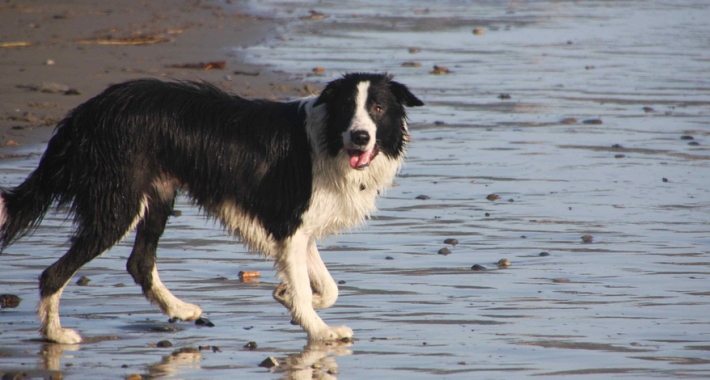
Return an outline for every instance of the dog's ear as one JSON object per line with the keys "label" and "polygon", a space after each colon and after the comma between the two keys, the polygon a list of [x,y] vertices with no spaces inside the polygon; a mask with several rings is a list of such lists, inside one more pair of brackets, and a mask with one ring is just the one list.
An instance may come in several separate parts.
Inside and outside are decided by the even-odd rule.
{"label": "dog's ear", "polygon": [[318,97],[318,98],[312,107],[315,107],[321,104],[324,104],[332,101],[336,94],[337,90],[341,85],[343,79],[337,79],[327,84],[325,88]]}
{"label": "dog's ear", "polygon": [[398,102],[408,107],[412,107],[423,106],[424,104],[423,102],[410,92],[408,88],[404,85],[398,82],[394,81],[389,82],[390,87]]}

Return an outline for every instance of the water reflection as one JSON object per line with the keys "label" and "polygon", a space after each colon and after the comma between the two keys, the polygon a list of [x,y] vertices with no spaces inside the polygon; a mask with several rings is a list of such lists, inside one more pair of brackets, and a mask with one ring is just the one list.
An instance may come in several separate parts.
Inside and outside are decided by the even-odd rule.
{"label": "water reflection", "polygon": [[169,355],[163,357],[159,363],[150,365],[147,369],[151,377],[172,377],[181,373],[188,369],[200,369],[201,367],[199,363],[202,361],[202,353],[198,348],[190,347],[185,347],[174,351]]}
{"label": "water reflection", "polygon": [[280,361],[281,365],[277,367],[273,367],[274,372],[280,373],[284,373],[283,379],[292,380],[317,379],[335,379],[338,372],[338,365],[335,359],[336,356],[344,356],[351,355],[352,351],[348,348],[353,344],[348,342],[331,342],[327,343],[319,342],[310,343],[299,353],[292,354]]}

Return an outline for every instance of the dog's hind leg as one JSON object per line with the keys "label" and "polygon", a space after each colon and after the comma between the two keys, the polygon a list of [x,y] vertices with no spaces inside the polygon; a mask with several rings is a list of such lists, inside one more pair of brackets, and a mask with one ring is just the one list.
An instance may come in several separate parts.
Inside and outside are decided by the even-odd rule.
{"label": "dog's hind leg", "polygon": [[[46,340],[66,344],[74,344],[82,341],[81,336],[74,330],[62,328],[60,323],[59,308],[60,298],[67,283],[78,269],[104,252],[120,241],[132,227],[129,213],[127,216],[100,221],[94,220],[104,216],[97,212],[82,212],[91,209],[79,204],[77,214],[85,217],[78,217],[79,225],[72,244],[67,253],[43,272],[40,277],[40,300],[36,311],[41,324],[40,332]],[[145,203],[137,203],[134,208],[136,211],[133,223],[137,222],[142,216],[145,210]]]}
{"label": "dog's hind leg", "polygon": [[284,293],[280,294],[285,298],[284,303],[277,298],[278,287],[274,294],[275,298],[284,304],[290,310],[293,320],[307,332],[309,341],[321,341],[350,340],[353,335],[352,330],[345,326],[330,327],[322,320],[314,310],[312,289],[308,266],[309,260],[308,252],[310,245],[310,237],[301,232],[297,233],[282,243],[281,251],[278,255],[276,262],[278,274],[285,286]]}
{"label": "dog's hind leg", "polygon": [[172,318],[176,318],[186,321],[195,320],[201,316],[202,310],[199,306],[183,302],[172,294],[161,281],[158,275],[156,253],[158,242],[163,233],[174,203],[174,199],[167,200],[153,197],[149,204],[146,214],[137,227],[134,247],[127,263],[127,269],[137,284],[141,285],[143,293],[150,302],[156,304],[162,312]]}

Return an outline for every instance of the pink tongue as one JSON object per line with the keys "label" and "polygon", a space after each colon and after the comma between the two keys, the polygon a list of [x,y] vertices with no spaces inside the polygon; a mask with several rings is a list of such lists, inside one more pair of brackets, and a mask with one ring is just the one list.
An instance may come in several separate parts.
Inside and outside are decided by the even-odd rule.
{"label": "pink tongue", "polygon": [[356,169],[364,167],[370,165],[371,155],[371,151],[364,152],[357,150],[349,150],[350,158],[349,162],[351,167]]}

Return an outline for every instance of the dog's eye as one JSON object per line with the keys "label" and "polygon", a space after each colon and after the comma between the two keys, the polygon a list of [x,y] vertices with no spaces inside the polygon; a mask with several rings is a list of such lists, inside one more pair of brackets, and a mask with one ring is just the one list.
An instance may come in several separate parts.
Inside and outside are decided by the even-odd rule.
{"label": "dog's eye", "polygon": [[376,104],[373,109],[376,114],[381,114],[384,110],[382,106],[378,104]]}

